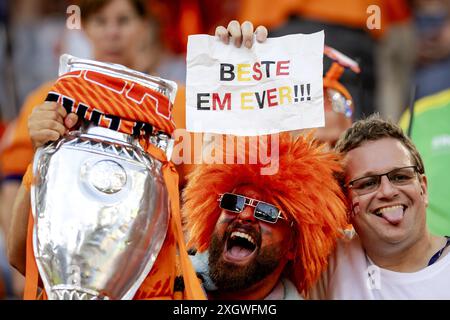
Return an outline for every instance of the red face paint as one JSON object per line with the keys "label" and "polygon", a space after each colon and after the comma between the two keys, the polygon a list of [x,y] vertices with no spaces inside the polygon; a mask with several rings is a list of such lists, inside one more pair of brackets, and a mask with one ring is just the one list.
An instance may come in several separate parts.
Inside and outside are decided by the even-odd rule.
{"label": "red face paint", "polygon": [[351,207],[351,216],[353,217],[360,213],[359,201],[355,200],[357,201],[352,202]]}

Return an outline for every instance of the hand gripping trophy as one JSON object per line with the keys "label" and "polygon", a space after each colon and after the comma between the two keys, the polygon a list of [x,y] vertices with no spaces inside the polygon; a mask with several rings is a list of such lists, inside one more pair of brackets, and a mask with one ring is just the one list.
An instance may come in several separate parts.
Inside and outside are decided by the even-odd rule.
{"label": "hand gripping trophy", "polygon": [[[44,288],[42,296],[51,300],[89,300],[171,298],[202,299],[204,296],[187,255],[184,243],[179,212],[178,181],[175,169],[169,159],[173,143],[171,136],[174,129],[171,111],[177,87],[174,82],[146,75],[121,66],[80,59],[64,54],[60,62],[59,78],[48,95],[47,101],[59,102],[67,111],[77,113],[81,121],[80,126],[57,141],[39,149],[36,153],[32,169],[33,182],[31,190],[32,211],[28,242],[27,255],[26,296],[33,298],[38,294],[37,277],[41,278]],[[184,289],[176,296],[174,287],[176,278],[181,276],[184,281]]]}

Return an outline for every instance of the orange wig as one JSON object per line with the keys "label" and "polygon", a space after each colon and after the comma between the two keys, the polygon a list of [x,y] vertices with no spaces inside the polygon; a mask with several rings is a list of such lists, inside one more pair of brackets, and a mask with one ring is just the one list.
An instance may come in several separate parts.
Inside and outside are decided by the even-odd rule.
{"label": "orange wig", "polygon": [[[286,267],[285,274],[296,286],[299,292],[306,293],[318,278],[327,265],[328,256],[335,247],[337,238],[341,236],[343,230],[347,224],[347,203],[335,176],[342,172],[339,156],[332,152],[325,152],[323,146],[313,141],[311,135],[294,138],[288,133],[279,134],[279,170],[274,175],[261,175],[260,170],[264,165],[260,163],[254,164],[238,164],[236,154],[234,164],[204,164],[197,166],[188,177],[188,182],[183,194],[183,214],[189,236],[188,246],[196,248],[200,252],[208,249],[212,234],[221,211],[218,205],[218,195],[225,192],[232,192],[237,186],[250,185],[262,191],[262,200],[280,207],[289,220],[293,221],[293,234],[296,245],[294,259]],[[256,149],[262,148],[260,143]],[[270,144],[265,145],[270,149]]]}

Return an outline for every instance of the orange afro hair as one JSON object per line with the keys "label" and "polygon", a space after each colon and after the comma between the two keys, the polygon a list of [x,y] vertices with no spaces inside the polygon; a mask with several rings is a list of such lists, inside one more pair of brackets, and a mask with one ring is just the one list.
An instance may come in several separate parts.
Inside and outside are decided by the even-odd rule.
{"label": "orange afro hair", "polygon": [[[265,166],[261,164],[238,164],[236,154],[234,164],[204,164],[197,166],[189,176],[183,195],[183,215],[190,239],[187,246],[196,248],[200,252],[208,249],[212,234],[221,211],[218,205],[218,195],[225,192],[232,192],[237,186],[250,185],[262,191],[262,200],[280,207],[286,216],[293,222],[294,240],[296,244],[294,260],[286,266],[285,274],[296,286],[299,292],[306,293],[326,267],[328,258],[347,223],[347,202],[334,175],[342,172],[339,156],[332,152],[326,152],[323,147],[314,142],[311,135],[294,138],[289,133],[279,134],[279,169],[274,175],[260,175],[260,169]],[[270,150],[270,144],[266,147]]]}

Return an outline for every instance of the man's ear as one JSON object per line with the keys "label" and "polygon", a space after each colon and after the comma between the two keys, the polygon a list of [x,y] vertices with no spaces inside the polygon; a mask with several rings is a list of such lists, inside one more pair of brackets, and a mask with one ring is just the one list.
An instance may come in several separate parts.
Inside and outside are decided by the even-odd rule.
{"label": "man's ear", "polygon": [[421,174],[419,179],[421,191],[421,195],[423,198],[426,206],[428,206],[428,199],[427,182],[427,178],[425,174]]}
{"label": "man's ear", "polygon": [[294,234],[296,233],[292,233],[289,242],[289,249],[286,254],[286,257],[289,262],[295,258],[295,253],[297,248],[296,247],[295,237]]}

